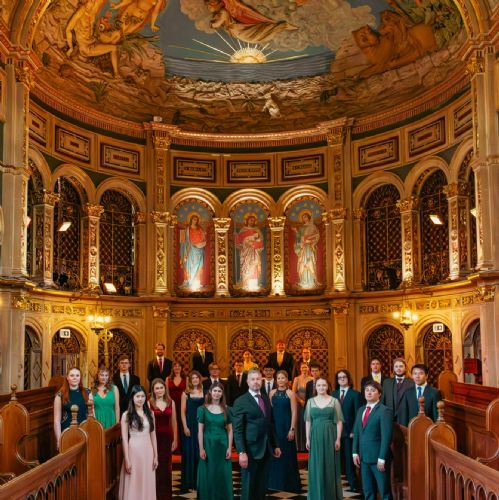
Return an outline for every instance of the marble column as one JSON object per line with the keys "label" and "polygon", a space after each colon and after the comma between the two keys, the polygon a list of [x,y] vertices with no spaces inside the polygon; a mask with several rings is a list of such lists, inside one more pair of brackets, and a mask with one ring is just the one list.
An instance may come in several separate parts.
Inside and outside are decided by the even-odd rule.
{"label": "marble column", "polygon": [[284,265],[284,229],[286,218],[287,217],[282,216],[278,217],[269,217],[269,224],[271,232],[271,289],[270,296],[285,296]]}
{"label": "marble column", "polygon": [[420,239],[419,234],[419,199],[413,196],[398,201],[397,206],[401,215],[402,249],[402,281],[405,285],[409,286],[420,281],[420,268],[419,243]]}
{"label": "marble column", "polygon": [[228,232],[230,227],[231,219],[229,218],[213,218],[215,229],[215,268],[216,284],[215,297],[225,297],[229,296],[229,257]]}
{"label": "marble column", "polygon": [[104,207],[98,204],[94,205],[88,203],[83,206],[84,216],[81,222],[82,226],[81,266],[82,266],[81,277],[82,275],[81,284],[82,288],[94,289],[98,288],[100,284],[99,247],[99,233],[100,217],[104,211]]}

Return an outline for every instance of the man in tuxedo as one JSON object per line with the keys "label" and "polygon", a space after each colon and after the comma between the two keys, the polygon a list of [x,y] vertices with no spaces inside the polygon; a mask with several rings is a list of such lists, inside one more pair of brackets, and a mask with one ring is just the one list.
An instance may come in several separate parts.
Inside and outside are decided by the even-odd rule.
{"label": "man in tuxedo", "polygon": [[400,404],[406,391],[414,387],[414,381],[406,376],[406,361],[402,358],[396,358],[393,362],[393,369],[394,377],[387,379],[385,379],[382,386],[383,392],[381,402],[386,406],[392,410],[395,421],[400,422],[399,410]]}
{"label": "man in tuxedo", "polygon": [[233,408],[233,422],[234,443],[239,455],[239,464],[241,468],[241,500],[265,500],[265,495],[271,455],[277,458],[282,454],[277,442],[270,401],[267,395],[261,393],[262,377],[260,371],[252,368],[247,375],[248,391],[236,399]]}
{"label": "man in tuxedo", "polygon": [[191,370],[197,370],[201,375],[204,380],[208,378],[209,374],[209,366],[214,360],[213,353],[206,350],[206,338],[201,337],[196,340],[197,350],[192,354],[191,359]]}
{"label": "man in tuxedo", "polygon": [[430,418],[435,422],[438,417],[437,402],[441,400],[441,394],[437,389],[427,384],[428,369],[426,365],[422,364],[416,364],[412,367],[411,374],[414,382],[414,386],[405,392],[399,407],[399,421],[402,425],[407,426],[411,419],[418,415],[419,411],[419,398],[424,396],[424,411],[426,416]]}
{"label": "man in tuxedo", "polygon": [[239,360],[234,362],[233,368],[234,372],[229,376],[225,385],[226,387],[226,398],[228,406],[233,406],[234,402],[237,398],[243,394],[248,391],[247,378],[247,374],[243,372],[243,362]]}
{"label": "man in tuxedo", "polygon": [[374,381],[378,383],[382,386],[384,379],[382,376],[382,366],[381,361],[377,358],[372,358],[370,362],[370,368],[371,372],[367,375],[361,379],[361,389],[360,391],[363,399],[363,403],[365,403],[364,396],[364,389],[365,385],[369,382]]}
{"label": "man in tuxedo", "polygon": [[203,381],[202,386],[203,384],[203,391],[205,395],[213,383],[218,382],[224,387],[224,385],[220,379],[220,369],[217,363],[213,362],[208,366],[209,373],[209,377]]}
{"label": "man in tuxedo", "polygon": [[353,383],[351,375],[348,370],[341,370],[336,373],[336,389],[331,395],[340,401],[344,420],[340,451],[344,465],[346,475],[349,485],[350,490],[355,492],[359,491],[352,454],[353,440],[353,432],[356,415],[358,410],[362,404],[362,398],[361,393],[353,389]]}
{"label": "man in tuxedo", "polygon": [[120,401],[120,414],[123,414],[128,408],[130,395],[133,385],[140,385],[140,378],[137,376],[130,373],[130,360],[128,355],[125,354],[120,356],[118,361],[119,369],[113,376],[113,382],[116,386],[118,388]]}
{"label": "man in tuxedo", "polygon": [[321,375],[321,370],[319,364],[311,364],[310,369],[310,374],[313,378],[306,384],[305,395],[305,403],[311,398],[316,395],[315,389],[315,385],[317,380]]}
{"label": "man in tuxedo", "polygon": [[318,363],[318,361],[311,357],[311,349],[308,347],[303,347],[301,352],[301,356],[299,360],[294,363],[292,378],[293,381],[295,377],[301,375],[301,371],[300,373],[302,363],[306,363],[309,368],[312,363]]}
{"label": "man in tuxedo", "polygon": [[376,500],[378,489],[382,500],[391,500],[390,485],[390,465],[391,455],[390,444],[392,439],[393,425],[393,415],[390,409],[380,402],[382,391],[381,385],[375,381],[370,381],[365,384],[364,391],[364,397],[367,403],[358,410],[354,426],[353,451],[353,463],[360,468],[365,500]]}
{"label": "man in tuxedo", "polygon": [[285,370],[288,375],[288,380],[292,381],[292,375],[293,371],[294,363],[293,355],[285,350],[285,342],[282,340],[278,340],[276,343],[276,352],[269,353],[267,364],[271,366],[276,372],[280,370]]}
{"label": "man in tuxedo", "polygon": [[157,343],[155,347],[156,357],[149,361],[147,369],[147,378],[149,382],[149,388],[151,391],[151,385],[152,381],[156,378],[161,378],[163,381],[170,375],[172,367],[172,360],[165,357],[165,345],[162,343]]}
{"label": "man in tuxedo", "polygon": [[278,388],[274,377],[275,371],[273,367],[268,364],[264,366],[263,371],[264,377],[262,381],[262,387],[261,391],[269,396],[272,389]]}

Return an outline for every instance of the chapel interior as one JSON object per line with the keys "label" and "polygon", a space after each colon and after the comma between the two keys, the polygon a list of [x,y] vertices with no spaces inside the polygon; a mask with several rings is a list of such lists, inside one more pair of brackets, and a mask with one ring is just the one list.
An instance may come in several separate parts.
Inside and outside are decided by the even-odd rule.
{"label": "chapel interior", "polygon": [[297,358],[306,345],[330,379],[338,369],[349,368],[357,382],[368,372],[370,358],[380,358],[384,376],[390,376],[393,359],[403,356],[409,365],[427,363],[430,383],[437,386],[441,372],[453,372],[456,384],[499,388],[499,196],[499,3],[495,0],[290,0],[229,2],[209,0],[131,1],[120,6],[106,0],[0,0],[0,394],[38,389],[78,365],[88,386],[100,364],[116,370],[119,355],[130,354],[133,372],[144,379],[157,342],[165,342],[167,356],[187,366],[197,338],[204,336],[225,377],[246,348],[261,366],[280,338]]}

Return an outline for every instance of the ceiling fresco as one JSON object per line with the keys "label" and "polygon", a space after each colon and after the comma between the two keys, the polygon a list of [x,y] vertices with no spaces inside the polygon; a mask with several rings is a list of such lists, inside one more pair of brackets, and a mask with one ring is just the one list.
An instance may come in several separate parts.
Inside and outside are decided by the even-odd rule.
{"label": "ceiling fresco", "polygon": [[34,49],[42,63],[38,81],[73,100],[119,118],[141,122],[157,116],[186,130],[213,132],[266,132],[306,128],[342,116],[352,117],[384,111],[428,90],[447,78],[462,66],[457,53],[466,39],[461,18],[452,0],[237,0],[81,0],[54,0],[46,10],[35,36]]}

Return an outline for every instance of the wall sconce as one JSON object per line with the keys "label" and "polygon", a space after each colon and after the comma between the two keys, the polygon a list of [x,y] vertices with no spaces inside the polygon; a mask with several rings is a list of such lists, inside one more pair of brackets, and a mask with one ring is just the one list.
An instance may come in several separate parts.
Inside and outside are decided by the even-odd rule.
{"label": "wall sconce", "polygon": [[72,222],[70,221],[63,221],[59,226],[58,230],[59,232],[63,232],[67,231],[72,224]]}
{"label": "wall sconce", "polygon": [[401,326],[406,330],[416,322],[419,318],[418,314],[414,312],[407,306],[403,305],[400,311],[393,312],[393,317],[398,320]]}
{"label": "wall sconce", "polygon": [[108,342],[112,339],[113,335],[110,331],[105,328],[105,325],[111,321],[111,317],[109,316],[103,315],[102,311],[92,314],[88,315],[86,319],[90,324],[90,329],[97,335],[99,339],[102,339],[104,347],[104,362],[105,366],[109,368],[109,355]]}
{"label": "wall sconce", "polygon": [[438,225],[443,225],[444,223],[440,215],[438,214],[430,214],[429,217],[433,224]]}

